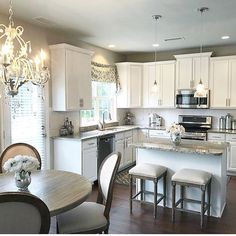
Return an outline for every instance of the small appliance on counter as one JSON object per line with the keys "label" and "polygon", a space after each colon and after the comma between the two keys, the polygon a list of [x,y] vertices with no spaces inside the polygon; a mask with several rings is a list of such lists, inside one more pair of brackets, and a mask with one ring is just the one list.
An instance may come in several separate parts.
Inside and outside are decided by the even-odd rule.
{"label": "small appliance on counter", "polygon": [[125,125],[133,125],[134,123],[135,116],[130,112],[126,112],[126,115],[124,119],[125,123]]}
{"label": "small appliance on counter", "polygon": [[162,120],[162,119],[158,114],[154,113],[149,113],[149,126],[152,127],[161,126]]}

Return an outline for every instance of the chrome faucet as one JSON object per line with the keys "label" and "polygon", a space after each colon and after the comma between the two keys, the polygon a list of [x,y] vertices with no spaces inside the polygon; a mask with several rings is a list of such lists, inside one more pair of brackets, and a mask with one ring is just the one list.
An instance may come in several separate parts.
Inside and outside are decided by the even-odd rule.
{"label": "chrome faucet", "polygon": [[[102,121],[103,122],[99,121],[99,128],[100,130],[104,130],[105,128],[105,123],[106,125],[105,120],[105,113],[108,111],[104,111],[102,114]],[[109,118],[109,120],[112,120],[110,111],[108,114]]]}

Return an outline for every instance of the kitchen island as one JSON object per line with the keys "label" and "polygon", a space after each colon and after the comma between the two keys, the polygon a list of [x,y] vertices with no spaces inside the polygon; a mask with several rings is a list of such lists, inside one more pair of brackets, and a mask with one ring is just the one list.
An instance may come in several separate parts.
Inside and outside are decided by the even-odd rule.
{"label": "kitchen island", "polygon": [[[227,178],[226,174],[227,162],[227,148],[228,144],[224,142],[191,141],[187,140],[182,140],[180,146],[174,146],[170,140],[162,139],[155,139],[155,141],[134,143],[129,145],[136,149],[136,163],[150,163],[162,165],[168,168],[167,181],[167,207],[171,207],[172,196],[171,195],[171,176],[177,171],[183,168],[197,169],[206,171],[212,173],[211,207],[211,215],[217,217],[221,217],[226,203],[226,192]],[[186,189],[186,197],[200,200],[200,192],[198,189],[190,187]],[[199,205],[191,203],[186,205],[187,208],[191,210],[199,210]],[[145,189],[149,191],[153,191],[153,184],[147,180],[145,184]],[[152,202],[153,202],[153,195],[146,195],[146,200]],[[162,180],[158,184],[158,189],[162,194]],[[177,196],[179,196],[179,190],[177,187]]]}

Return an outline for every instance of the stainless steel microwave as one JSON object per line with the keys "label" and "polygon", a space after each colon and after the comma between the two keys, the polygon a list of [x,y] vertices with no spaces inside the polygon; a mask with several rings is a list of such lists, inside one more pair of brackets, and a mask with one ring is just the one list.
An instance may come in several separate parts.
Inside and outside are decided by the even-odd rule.
{"label": "stainless steel microwave", "polygon": [[194,94],[196,90],[190,89],[181,89],[177,91],[176,98],[176,108],[195,109],[200,109],[198,108],[204,109],[209,108],[209,93],[210,91],[208,89],[207,96],[202,98],[194,97]]}

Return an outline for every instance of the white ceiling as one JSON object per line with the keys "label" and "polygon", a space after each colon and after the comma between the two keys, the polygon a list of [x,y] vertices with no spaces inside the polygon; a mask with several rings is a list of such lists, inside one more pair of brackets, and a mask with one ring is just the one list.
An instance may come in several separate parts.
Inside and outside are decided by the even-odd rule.
{"label": "white ceiling", "polygon": [[[34,18],[41,17],[47,20],[47,24],[40,24],[43,26],[77,34],[82,40],[104,48],[108,48],[108,44],[115,44],[116,46],[113,51],[126,53],[135,52],[144,52],[153,51],[153,46],[155,35],[155,22],[151,16],[155,14],[159,14],[163,17],[158,21],[157,30],[157,36],[160,46],[157,51],[199,47],[200,41],[200,14],[197,9],[204,6],[211,9],[203,15],[204,24],[203,45],[208,46],[231,44],[236,44],[236,16],[235,12],[236,6],[236,0],[13,0],[14,12],[16,17],[23,19],[32,23],[39,24]],[[0,0],[0,13],[8,14],[8,0]],[[184,36],[185,40],[173,41],[166,42],[164,39]],[[224,35],[230,35],[230,40],[224,40],[220,38]]]}

